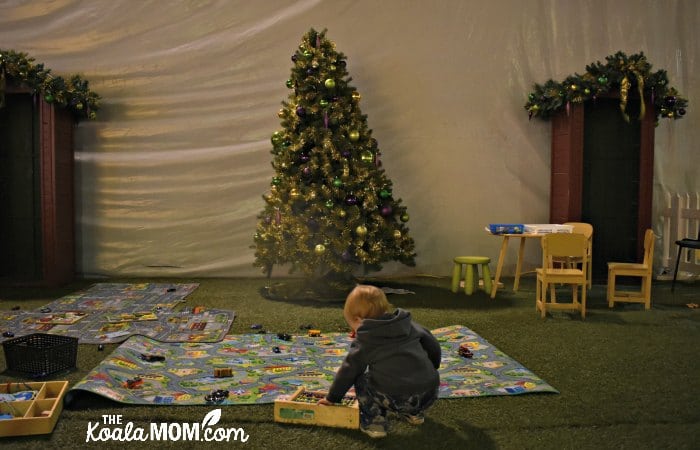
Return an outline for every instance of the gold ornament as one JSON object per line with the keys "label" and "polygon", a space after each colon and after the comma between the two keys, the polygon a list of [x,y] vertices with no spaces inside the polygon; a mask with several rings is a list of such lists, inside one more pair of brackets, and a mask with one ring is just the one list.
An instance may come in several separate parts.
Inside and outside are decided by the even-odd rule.
{"label": "gold ornament", "polygon": [[345,218],[347,214],[345,210],[343,209],[339,209],[338,212],[339,217],[344,218]]}
{"label": "gold ornament", "polygon": [[361,99],[361,96],[359,92],[355,91],[352,94],[352,96],[353,100],[358,101]]}
{"label": "gold ornament", "polygon": [[277,114],[279,118],[283,118],[285,113],[284,109],[280,109]]}
{"label": "gold ornament", "polygon": [[364,225],[361,225],[356,228],[356,233],[359,237],[363,237],[367,234],[368,230],[367,229]]}
{"label": "gold ornament", "polygon": [[394,238],[396,239],[400,239],[402,236],[402,234],[400,230],[395,230],[393,233]]}
{"label": "gold ornament", "polygon": [[300,192],[297,188],[292,188],[289,193],[289,194],[292,199],[296,199],[300,197],[301,193]]}
{"label": "gold ornament", "polygon": [[314,249],[314,251],[317,255],[321,255],[325,253],[326,249],[325,245],[321,244],[317,244]]}
{"label": "gold ornament", "polygon": [[354,130],[349,132],[348,136],[351,142],[357,142],[359,139],[360,135],[358,131]]}

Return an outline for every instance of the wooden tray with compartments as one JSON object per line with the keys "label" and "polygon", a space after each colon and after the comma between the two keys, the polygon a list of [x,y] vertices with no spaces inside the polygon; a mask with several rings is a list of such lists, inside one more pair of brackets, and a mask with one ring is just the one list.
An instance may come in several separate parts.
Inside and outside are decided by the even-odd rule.
{"label": "wooden tray with compartments", "polygon": [[63,397],[67,391],[68,381],[50,381],[46,382],[24,382],[0,383],[0,394],[10,394],[22,391],[34,391],[35,394],[32,399],[7,402],[0,402],[0,413],[4,419],[0,421],[0,437],[45,434],[52,432],[63,407]]}
{"label": "wooden tray with compartments", "polygon": [[324,391],[306,391],[304,387],[299,387],[293,395],[281,396],[274,401],[274,420],[277,422],[312,425],[347,428],[354,429],[359,428],[359,409],[357,400],[354,396],[346,395],[341,404],[331,406],[319,405],[318,401],[328,393]]}

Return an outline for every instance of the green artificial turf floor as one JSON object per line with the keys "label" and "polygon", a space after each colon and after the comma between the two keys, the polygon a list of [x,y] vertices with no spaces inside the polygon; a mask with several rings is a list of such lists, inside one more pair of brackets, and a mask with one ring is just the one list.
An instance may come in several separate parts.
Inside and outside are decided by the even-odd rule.
{"label": "green artificial turf floor", "polygon": [[[463,449],[632,449],[697,449],[700,444],[700,396],[697,392],[700,375],[700,309],[689,308],[686,304],[700,303],[700,284],[679,283],[671,294],[669,282],[654,282],[651,311],[644,311],[642,305],[622,304],[610,310],[605,302],[605,285],[595,285],[590,293],[586,320],[563,311],[541,320],[534,307],[534,278],[525,276],[517,293],[512,292],[512,279],[504,279],[505,286],[493,300],[480,291],[471,296],[450,293],[448,277],[419,277],[364,280],[375,285],[412,290],[415,294],[389,296],[393,305],[410,310],[415,319],[430,329],[459,323],[468,327],[558,389],[560,394],[550,394],[439,400],[427,413],[426,422],[418,428],[399,422],[385,440],[373,440],[356,430],[288,425],[274,422],[272,404],[223,407],[217,427],[241,427],[248,436],[247,442],[197,443],[196,448],[353,449],[387,448],[404,449],[458,448]],[[252,324],[262,324],[268,332],[300,333],[299,325],[310,324],[326,332],[347,331],[342,315],[342,301],[274,301],[263,298],[259,292],[268,282],[262,278],[243,279],[143,279],[81,280],[59,288],[0,288],[0,310],[32,309],[97,282],[198,282],[201,286],[189,296],[185,305],[234,310],[237,314],[230,333],[250,333]],[[86,442],[89,424],[102,420],[102,415],[121,415],[123,425],[131,421],[134,427],[148,428],[151,422],[164,423],[201,422],[214,406],[126,406],[95,398],[85,409],[64,410],[52,434],[0,439],[2,448],[193,448],[193,442]],[[96,345],[79,345],[77,369],[51,378],[68,380],[71,386],[81,379],[118,345],[112,343],[99,352]],[[18,381],[5,373],[0,373],[0,383]],[[0,372],[5,370],[4,354],[0,361]]]}

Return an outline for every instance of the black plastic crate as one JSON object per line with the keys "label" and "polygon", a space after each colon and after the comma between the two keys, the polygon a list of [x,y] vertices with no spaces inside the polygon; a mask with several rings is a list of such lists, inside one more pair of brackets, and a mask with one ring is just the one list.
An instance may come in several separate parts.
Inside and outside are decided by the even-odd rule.
{"label": "black plastic crate", "polygon": [[8,370],[14,372],[22,373],[34,378],[42,378],[66,370],[74,369],[76,365],[78,338],[40,333],[35,333],[2,342]]}

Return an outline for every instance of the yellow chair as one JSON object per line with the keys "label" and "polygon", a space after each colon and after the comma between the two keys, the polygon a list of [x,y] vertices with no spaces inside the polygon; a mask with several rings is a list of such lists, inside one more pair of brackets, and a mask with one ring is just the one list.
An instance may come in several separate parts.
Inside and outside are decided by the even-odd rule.
{"label": "yellow chair", "polygon": [[[609,307],[612,308],[616,302],[639,303],[643,303],[646,310],[650,309],[653,254],[654,248],[654,234],[651,229],[647,229],[645,233],[644,248],[644,258],[642,264],[634,263],[608,262],[608,274],[607,297]],[[616,290],[616,276],[635,277],[641,278],[641,287],[639,291],[629,290]]]}
{"label": "yellow chair", "polygon": [[[588,241],[583,234],[575,233],[554,233],[543,236],[541,240],[543,253],[543,267],[536,269],[537,278],[536,285],[536,311],[540,311],[542,319],[548,310],[570,310],[579,311],[582,319],[585,319],[586,309],[587,259]],[[547,292],[556,284],[570,284],[572,288],[572,299],[570,303],[561,303],[552,295],[549,302],[547,298]],[[581,259],[581,268],[554,267],[554,260],[562,260],[570,257]],[[578,290],[581,286],[581,301],[578,300]]]}
{"label": "yellow chair", "polygon": [[[567,222],[564,224],[573,226],[573,233],[580,233],[587,237],[588,247],[586,259],[587,259],[587,285],[589,290],[592,286],[592,250],[593,228],[592,224],[580,222]],[[574,264],[579,264],[582,262],[573,258],[569,258],[568,262],[571,266]]]}

